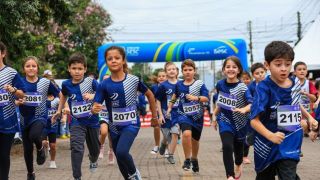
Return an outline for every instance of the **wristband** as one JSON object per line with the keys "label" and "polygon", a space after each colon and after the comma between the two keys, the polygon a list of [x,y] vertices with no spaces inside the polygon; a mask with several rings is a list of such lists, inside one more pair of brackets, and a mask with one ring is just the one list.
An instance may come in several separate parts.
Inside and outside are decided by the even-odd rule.
{"label": "wristband", "polygon": [[151,120],[157,120],[159,118],[156,117],[152,117]]}

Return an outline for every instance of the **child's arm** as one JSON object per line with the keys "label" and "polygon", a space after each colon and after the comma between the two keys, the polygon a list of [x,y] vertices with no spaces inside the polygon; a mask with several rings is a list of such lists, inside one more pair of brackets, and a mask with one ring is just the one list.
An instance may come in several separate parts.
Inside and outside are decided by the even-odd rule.
{"label": "child's arm", "polygon": [[315,102],[317,99],[315,95],[304,91],[302,91],[301,94],[305,95],[309,98],[311,102]]}
{"label": "child's arm", "polygon": [[170,101],[169,102],[167,112],[166,116],[167,114],[167,117],[170,117],[171,114],[170,114],[172,110],[172,108],[174,104],[176,101],[176,94],[173,94]]}
{"label": "child's arm", "polygon": [[160,124],[158,124],[157,112],[156,103],[153,93],[152,94],[151,90],[148,89],[145,94],[146,98],[147,97],[150,107],[151,113],[152,113],[152,117],[151,121],[152,125],[156,126]]}
{"label": "child's arm", "polygon": [[195,101],[204,102],[208,102],[209,101],[207,97],[205,96],[196,96],[189,94],[186,95],[186,99],[188,99],[190,101]]}
{"label": "child's arm", "polygon": [[249,111],[250,113],[251,105],[252,104],[248,104],[248,105],[242,108],[237,108],[233,109],[234,112],[238,112],[244,114],[248,113]]}
{"label": "child's arm", "polygon": [[51,119],[52,123],[56,122],[57,118],[59,118],[61,115],[62,109],[64,106],[67,100],[67,97],[65,96],[60,92],[59,95],[59,99],[60,99],[58,108],[57,112],[53,115]]}
{"label": "child's arm", "polygon": [[217,130],[218,124],[216,118],[216,117],[220,111],[220,108],[216,105],[215,104],[215,108],[212,114],[212,124],[215,130]]}
{"label": "child's arm", "polygon": [[313,130],[314,131],[318,129],[318,123],[305,109],[301,104],[300,107],[300,108],[303,116],[306,117],[306,118],[311,126],[310,125],[310,130]]}
{"label": "child's arm", "polygon": [[281,144],[285,137],[285,134],[279,131],[274,133],[268,130],[261,122],[259,116],[257,116],[253,119],[252,119],[250,123],[253,129],[254,129],[260,134],[270,141],[276,144]]}
{"label": "child's arm", "polygon": [[161,106],[161,102],[158,100],[156,100],[157,106],[158,108],[157,109],[159,116],[159,120],[158,118],[159,124],[161,124],[165,123],[165,118],[163,116],[162,107]]}

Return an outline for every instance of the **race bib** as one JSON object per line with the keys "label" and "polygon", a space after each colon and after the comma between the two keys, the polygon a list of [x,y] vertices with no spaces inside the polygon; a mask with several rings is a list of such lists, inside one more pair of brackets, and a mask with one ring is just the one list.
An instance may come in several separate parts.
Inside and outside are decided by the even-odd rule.
{"label": "race bib", "polygon": [[218,96],[217,105],[222,108],[228,110],[234,110],[232,109],[236,108],[237,100],[235,95],[231,95],[231,94],[224,93],[220,91]]}
{"label": "race bib", "polygon": [[277,121],[278,129],[291,132],[296,130],[300,127],[301,115],[302,117],[300,107],[299,105],[281,105],[283,106],[279,106],[277,110]]}
{"label": "race bib", "polygon": [[7,91],[5,90],[0,90],[0,106],[4,106],[8,105],[10,101],[9,100],[9,95]]}
{"label": "race bib", "polygon": [[39,106],[42,102],[42,95],[38,92],[26,92],[25,95],[25,100],[24,105],[29,106]]}
{"label": "race bib", "polygon": [[88,117],[92,115],[91,111],[92,105],[92,103],[84,101],[79,101],[81,102],[73,102],[71,103],[72,111],[72,115],[77,118],[83,118]]}
{"label": "race bib", "polygon": [[311,108],[310,107],[310,103],[311,103],[309,98],[308,97],[303,95],[302,97],[301,95],[301,101],[300,101],[302,106],[309,112],[310,112]]}
{"label": "race bib", "polygon": [[57,111],[57,109],[55,108],[49,108],[48,111],[48,118],[51,118]]}
{"label": "race bib", "polygon": [[194,115],[198,113],[200,109],[200,104],[197,102],[191,102],[189,103],[184,103],[183,106],[183,110],[185,114],[190,115]]}
{"label": "race bib", "polygon": [[114,125],[117,125],[122,126],[132,124],[136,124],[137,122],[136,106],[129,106],[131,107],[119,108],[112,108],[112,120]]}
{"label": "race bib", "polygon": [[108,122],[109,122],[109,115],[107,110],[106,109],[102,109],[99,113],[99,118],[100,116],[101,120]]}

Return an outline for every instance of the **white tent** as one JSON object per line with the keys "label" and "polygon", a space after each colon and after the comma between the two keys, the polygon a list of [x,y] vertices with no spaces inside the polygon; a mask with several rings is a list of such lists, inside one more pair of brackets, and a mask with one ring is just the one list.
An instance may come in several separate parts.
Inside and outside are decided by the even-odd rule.
{"label": "white tent", "polygon": [[313,24],[306,33],[305,35],[300,41],[294,49],[295,53],[295,58],[294,63],[298,61],[302,61],[306,63],[308,67],[308,70],[320,70],[320,15],[319,15]]}

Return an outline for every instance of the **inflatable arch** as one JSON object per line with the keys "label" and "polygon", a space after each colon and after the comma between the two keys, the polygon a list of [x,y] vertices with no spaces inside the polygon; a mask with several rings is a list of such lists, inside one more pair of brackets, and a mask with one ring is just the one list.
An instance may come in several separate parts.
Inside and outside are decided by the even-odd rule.
{"label": "inflatable arch", "polygon": [[104,55],[107,48],[114,45],[123,47],[126,52],[128,62],[134,62],[138,63],[147,62],[165,62],[169,61],[176,62],[182,61],[186,59],[191,59],[195,61],[222,60],[229,56],[234,55],[238,57],[241,61],[242,66],[246,70],[248,69],[247,54],[247,49],[245,41],[241,39],[232,39],[228,40],[202,41],[174,42],[145,42],[111,43],[107,43],[103,45],[98,48],[98,61],[99,79],[102,80],[103,76],[108,73],[108,68],[105,63],[105,59]]}

